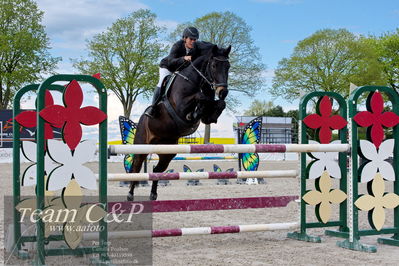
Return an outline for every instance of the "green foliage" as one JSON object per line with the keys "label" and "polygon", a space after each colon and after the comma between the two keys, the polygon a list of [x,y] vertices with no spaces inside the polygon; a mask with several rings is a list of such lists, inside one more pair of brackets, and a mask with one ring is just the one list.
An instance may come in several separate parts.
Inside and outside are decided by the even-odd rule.
{"label": "green foliage", "polygon": [[270,101],[266,101],[254,100],[251,104],[249,108],[250,109],[245,110],[244,113],[245,116],[259,116],[280,117],[287,117],[290,115],[286,115],[289,113],[285,113],[282,107],[278,105],[276,106]]}
{"label": "green foliage", "polygon": [[271,94],[275,96],[281,96],[289,100],[297,99],[300,95],[300,91],[306,92],[319,91],[330,91],[339,93],[345,96],[349,95],[349,86],[350,82],[360,85],[370,85],[381,84],[383,77],[382,66],[379,61],[374,48],[360,38],[345,29],[334,30],[330,29],[326,29],[317,31],[309,37],[299,42],[290,58],[284,58],[280,61],[276,70],[272,88],[270,90]]}
{"label": "green foliage", "polygon": [[376,48],[378,56],[379,61],[383,64],[383,70],[385,75],[387,84],[394,89],[399,90],[399,28],[397,28],[396,32],[383,34],[382,36],[378,37],[372,37],[367,40]]}
{"label": "green foliage", "polygon": [[265,116],[276,117],[285,117],[286,115],[281,106],[277,105],[278,106],[275,106],[269,109],[265,114]]}
{"label": "green foliage", "polygon": [[290,110],[287,112],[285,114],[286,117],[290,117],[294,119],[297,122],[299,119],[299,110],[297,109],[295,110]]}
{"label": "green foliage", "polygon": [[184,28],[188,26],[194,26],[199,30],[200,36],[200,40],[207,41],[216,44],[221,47],[233,46],[230,55],[230,61],[231,65],[229,79],[229,87],[230,93],[227,99],[227,105],[229,109],[233,109],[239,105],[241,101],[234,92],[244,93],[245,95],[252,96],[261,89],[264,82],[262,73],[265,69],[264,65],[261,61],[261,56],[259,52],[259,48],[255,46],[250,34],[252,29],[242,18],[231,12],[213,12],[205,15],[192,21],[178,25],[177,29],[170,36],[170,41],[175,41],[180,38]]}
{"label": "green foliage", "polygon": [[43,12],[39,10],[36,3],[30,0],[0,0],[0,92],[0,109],[5,109],[11,107],[12,99],[16,91],[26,84],[32,83],[42,78],[42,75],[52,73],[52,72],[60,58],[51,57],[48,51],[49,47],[49,40],[41,23]]}
{"label": "green foliage", "polygon": [[270,109],[274,107],[274,104],[270,101],[266,101],[254,100],[251,104],[249,108],[250,109],[245,110],[244,113],[245,116],[265,116],[265,115]]}
{"label": "green foliage", "polygon": [[114,92],[123,105],[125,117],[129,117],[134,103],[139,95],[149,96],[156,85],[158,78],[158,67],[160,56],[165,53],[165,46],[159,41],[158,36],[165,30],[156,25],[156,15],[147,10],[142,9],[132,13],[126,18],[119,19],[110,27],[104,32],[94,36],[93,39],[87,42],[87,48],[89,52],[89,59],[74,60],[74,67],[83,73],[90,74],[100,72],[102,76],[102,80],[106,88]]}

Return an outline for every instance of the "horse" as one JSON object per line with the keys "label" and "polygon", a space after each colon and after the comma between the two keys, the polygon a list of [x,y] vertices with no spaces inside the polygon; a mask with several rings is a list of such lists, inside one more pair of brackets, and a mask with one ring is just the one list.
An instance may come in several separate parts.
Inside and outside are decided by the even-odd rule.
{"label": "horse", "polygon": [[[188,66],[179,72],[175,72],[175,77],[164,96],[161,102],[155,107],[155,115],[152,117],[142,114],[139,120],[135,136],[134,144],[177,144],[180,137],[186,136],[195,132],[201,122],[205,124],[216,123],[218,118],[226,106],[225,99],[228,93],[228,73],[230,66],[228,54],[229,55],[231,49],[231,45],[227,48],[219,48],[216,44],[206,52],[197,58]],[[159,154],[159,160],[156,166],[154,167],[153,172],[164,172],[176,154]],[[142,165],[148,154],[135,154],[133,158],[133,163],[130,173],[136,173],[140,172]],[[153,181],[150,196],[150,200],[157,200],[157,189],[158,181]],[[134,189],[138,182],[133,180],[130,185],[130,190],[127,197],[128,201],[134,201]],[[215,99],[217,94],[218,100]]]}

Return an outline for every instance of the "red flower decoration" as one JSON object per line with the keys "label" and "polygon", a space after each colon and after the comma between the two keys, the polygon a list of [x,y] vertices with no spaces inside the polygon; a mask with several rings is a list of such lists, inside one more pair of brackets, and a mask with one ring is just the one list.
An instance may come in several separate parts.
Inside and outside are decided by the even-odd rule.
{"label": "red flower decoration", "polygon": [[373,93],[370,101],[370,95],[368,99],[367,106],[368,111],[362,111],[357,113],[354,117],[355,122],[362,127],[372,127],[369,131],[369,135],[374,145],[375,145],[378,149],[384,138],[384,133],[383,126],[388,128],[393,127],[399,123],[399,116],[392,112],[383,112],[384,104],[383,99],[381,93],[377,91]]}
{"label": "red flower decoration", "polygon": [[309,127],[313,129],[319,129],[319,143],[326,144],[330,143],[332,135],[332,129],[342,129],[347,125],[347,121],[339,115],[335,115],[331,116],[332,110],[332,105],[329,96],[324,96],[318,105],[318,114],[311,114],[304,118],[303,122]]}
{"label": "red flower decoration", "polygon": [[96,107],[90,106],[81,108],[83,100],[83,93],[81,88],[77,81],[74,80],[69,83],[64,92],[63,96],[64,106],[57,105],[53,105],[45,108],[40,112],[40,116],[47,121],[53,124],[63,124],[63,138],[64,140],[71,150],[74,150],[81,140],[82,132],[81,123],[85,125],[93,125],[98,124],[106,119],[106,114]]}
{"label": "red flower decoration", "polygon": [[[24,111],[16,116],[15,119],[18,123],[24,127],[29,128],[36,127],[37,125],[37,112],[35,111]],[[54,136],[52,127],[51,126],[59,128],[62,127],[62,124],[53,124],[50,126],[49,122],[44,124],[45,133],[44,138],[47,139],[53,139]],[[46,90],[45,97],[45,105],[46,107],[54,105],[54,101],[52,96],[50,92]]]}

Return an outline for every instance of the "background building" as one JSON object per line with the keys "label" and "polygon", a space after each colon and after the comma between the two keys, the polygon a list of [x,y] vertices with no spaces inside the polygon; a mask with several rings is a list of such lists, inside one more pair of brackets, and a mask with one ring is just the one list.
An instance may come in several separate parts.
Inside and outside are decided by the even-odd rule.
{"label": "background building", "polygon": [[[262,117],[262,122],[261,143],[265,144],[294,143],[298,143],[297,129],[296,127],[297,123],[295,123],[291,117]],[[237,122],[233,127],[237,137],[241,135],[246,125],[252,120],[257,117],[251,116],[236,116]]]}

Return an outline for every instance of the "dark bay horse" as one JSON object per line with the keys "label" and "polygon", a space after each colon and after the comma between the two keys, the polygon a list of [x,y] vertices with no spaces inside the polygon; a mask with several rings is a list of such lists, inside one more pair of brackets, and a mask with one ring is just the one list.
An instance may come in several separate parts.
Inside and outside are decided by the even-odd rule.
{"label": "dark bay horse", "polygon": [[[217,119],[225,108],[225,99],[228,93],[227,87],[229,64],[228,57],[231,47],[225,49],[219,48],[215,45],[207,52],[196,59],[187,67],[178,73],[169,89],[161,102],[155,108],[155,115],[151,118],[143,114],[140,118],[135,137],[134,144],[177,144],[179,138],[194,133],[198,128],[200,121],[205,124],[216,123]],[[159,159],[158,164],[154,167],[153,172],[162,172],[166,170],[170,162],[177,154],[159,154]],[[147,154],[138,154],[134,156],[131,173],[136,173],[140,172],[143,162],[147,158]],[[150,200],[157,200],[157,189],[158,181],[153,181],[150,196]],[[131,202],[134,198],[134,189],[138,182],[131,182],[130,190],[127,199]],[[216,94],[219,99],[215,100]]]}

